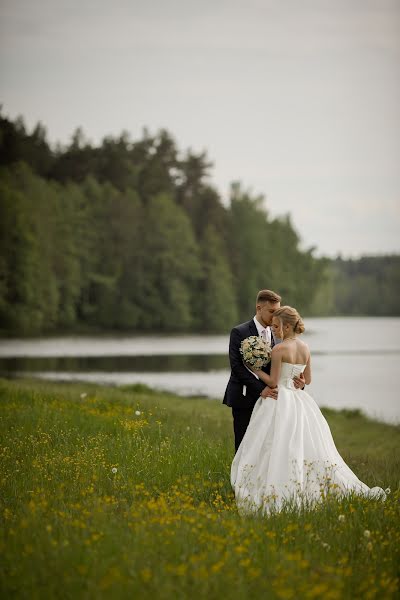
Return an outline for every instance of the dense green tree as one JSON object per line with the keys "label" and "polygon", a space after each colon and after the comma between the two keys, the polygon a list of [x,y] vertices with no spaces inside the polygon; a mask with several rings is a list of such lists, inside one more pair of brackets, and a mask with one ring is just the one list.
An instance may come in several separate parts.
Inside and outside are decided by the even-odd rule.
{"label": "dense green tree", "polygon": [[313,298],[323,275],[323,261],[313,258],[314,249],[300,250],[300,238],[293,226],[289,215],[285,216],[275,219],[269,224],[269,241],[271,245],[271,254],[273,258],[270,272],[273,289],[279,290],[283,303],[294,306],[302,313],[309,313]]}
{"label": "dense green tree", "polygon": [[254,310],[256,295],[259,289],[265,288],[274,289],[274,282],[273,273],[275,272],[273,248],[269,238],[270,231],[262,196],[252,197],[249,192],[244,191],[240,185],[236,183],[231,186],[230,211],[231,215],[230,246],[231,261],[238,305],[239,316],[241,320],[246,319]]}
{"label": "dense green tree", "polygon": [[137,294],[137,283],[139,276],[138,271],[142,254],[142,234],[145,221],[144,209],[136,192],[128,190],[118,194],[110,209],[110,226],[113,233],[112,238],[112,245],[118,272],[114,293],[113,310],[113,327],[117,329],[134,330],[141,329],[142,312]]}
{"label": "dense green tree", "polygon": [[[1,268],[1,330],[27,335],[50,331],[55,326],[57,313],[58,297],[57,285],[52,274],[52,259],[51,246],[54,233],[54,211],[55,195],[51,193],[45,181],[34,175],[26,165],[18,163],[9,171],[1,169],[0,176]],[[31,205],[31,197],[35,198],[34,211]]]}
{"label": "dense green tree", "polygon": [[154,140],[147,153],[146,159],[140,168],[138,176],[138,190],[139,196],[146,202],[158,194],[165,194],[174,198],[176,189],[175,181],[177,176],[177,171],[178,161],[176,144],[174,140],[167,131],[161,130]]}
{"label": "dense green tree", "polygon": [[399,315],[400,256],[364,257],[358,260],[315,259],[312,248],[304,251],[289,215],[271,219],[265,207],[264,198],[247,191],[238,183],[232,185],[229,206],[225,206],[209,178],[211,165],[205,153],[180,153],[172,136],[164,129],[153,135],[144,129],[141,139],[133,142],[125,131],[118,137],[107,137],[97,146],[93,146],[78,127],[68,147],[52,149],[47,145],[45,128],[39,123],[29,134],[21,117],[13,122],[0,114],[0,332],[9,335],[28,335],[87,329],[137,331],[227,331],[236,320],[245,320],[252,314],[257,290],[267,287],[281,293],[284,302],[294,305],[304,314]]}
{"label": "dense green tree", "polygon": [[59,300],[57,326],[61,330],[72,329],[79,321],[79,304],[82,292],[82,287],[84,283],[83,268],[85,257],[85,248],[86,228],[84,207],[86,201],[83,193],[79,186],[74,183],[69,183],[64,186],[53,183],[53,187],[57,190],[58,200],[55,217],[57,237],[54,241],[53,250],[53,273],[57,283]]}
{"label": "dense green tree", "polygon": [[31,134],[28,133],[22,117],[18,117],[14,123],[0,113],[0,165],[10,165],[17,162],[23,161],[30,165],[34,172],[40,175],[47,177],[51,170],[54,159],[52,151],[46,139],[46,129],[40,122],[35,126]]}
{"label": "dense green tree", "polygon": [[209,225],[205,230],[201,243],[200,252],[202,270],[193,304],[196,308],[196,329],[203,331],[220,331],[229,330],[237,321],[238,317],[236,295],[232,274],[224,243],[214,225]]}
{"label": "dense green tree", "polygon": [[198,248],[189,218],[169,195],[157,195],[146,203],[144,220],[141,235],[141,256],[137,258],[137,301],[142,313],[142,326],[143,330],[174,331],[189,330],[194,320],[192,300],[194,288],[196,290],[200,271]]}

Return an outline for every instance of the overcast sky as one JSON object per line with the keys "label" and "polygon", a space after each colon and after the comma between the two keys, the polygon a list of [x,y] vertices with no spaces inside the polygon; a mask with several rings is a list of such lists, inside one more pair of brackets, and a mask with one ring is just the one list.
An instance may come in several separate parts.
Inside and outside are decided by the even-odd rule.
{"label": "overcast sky", "polygon": [[171,131],[180,149],[206,150],[214,165],[211,178],[226,201],[230,182],[239,180],[256,194],[263,194],[271,217],[289,212],[305,247],[316,246],[318,254],[352,256],[400,251],[400,0],[145,0],[96,0],[0,0],[0,99],[5,114],[13,118],[22,113],[30,129],[39,119],[46,125],[50,141],[68,142],[74,129],[80,124],[91,141],[97,143],[106,135],[128,130],[134,139],[140,138],[144,125],[153,133],[162,127]]}

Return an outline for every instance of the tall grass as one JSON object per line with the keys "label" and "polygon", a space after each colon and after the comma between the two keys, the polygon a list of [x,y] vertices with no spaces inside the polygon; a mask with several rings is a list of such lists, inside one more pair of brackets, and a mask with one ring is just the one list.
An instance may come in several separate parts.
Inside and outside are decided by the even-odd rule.
{"label": "tall grass", "polygon": [[242,517],[237,512],[229,480],[233,448],[231,416],[226,406],[204,399],[184,399],[138,386],[117,389],[78,384],[57,384],[2,381],[0,385],[1,419],[1,584],[4,597],[13,598],[222,598],[394,598],[398,592],[399,526],[399,428],[371,421],[357,412],[324,411],[342,456],[365,483],[392,489],[385,503],[357,497],[327,502],[312,511],[286,511],[268,518]]}

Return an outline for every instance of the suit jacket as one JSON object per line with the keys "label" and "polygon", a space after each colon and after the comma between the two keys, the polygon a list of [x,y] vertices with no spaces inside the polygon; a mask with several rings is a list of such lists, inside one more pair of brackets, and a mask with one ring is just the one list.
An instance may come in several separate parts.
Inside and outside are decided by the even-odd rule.
{"label": "suit jacket", "polygon": [[[242,356],[240,352],[241,341],[250,336],[257,336],[259,335],[253,319],[252,320],[236,326],[231,331],[229,347],[229,356],[231,368],[231,375],[224,396],[223,403],[231,407],[236,408],[242,407],[252,411],[255,404],[266,384],[255,377],[244,365]],[[269,374],[270,370],[270,363],[262,369]],[[246,386],[246,396],[243,395],[243,386]],[[272,337],[272,347],[274,344]]]}

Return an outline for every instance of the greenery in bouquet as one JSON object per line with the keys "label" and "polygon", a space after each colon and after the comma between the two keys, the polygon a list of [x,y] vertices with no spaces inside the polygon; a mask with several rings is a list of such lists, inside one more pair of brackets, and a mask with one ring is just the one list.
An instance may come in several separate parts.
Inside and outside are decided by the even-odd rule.
{"label": "greenery in bouquet", "polygon": [[241,341],[240,351],[244,362],[255,369],[260,369],[268,364],[271,359],[271,348],[269,344],[259,336],[251,336]]}

